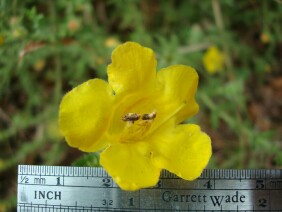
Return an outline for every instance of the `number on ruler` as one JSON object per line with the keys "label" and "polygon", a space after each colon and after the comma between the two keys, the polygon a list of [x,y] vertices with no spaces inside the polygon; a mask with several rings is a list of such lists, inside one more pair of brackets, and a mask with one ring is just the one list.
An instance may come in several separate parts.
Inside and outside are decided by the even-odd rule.
{"label": "number on ruler", "polygon": [[156,185],[156,188],[161,188],[162,182],[160,179]]}
{"label": "number on ruler", "polygon": [[264,189],[265,188],[264,181],[265,180],[257,180],[256,183],[256,188],[259,189]]}
{"label": "number on ruler", "polygon": [[60,177],[56,178],[57,180],[57,185],[61,185],[60,181]]}
{"label": "number on ruler", "polygon": [[208,188],[206,189],[211,189],[212,187],[210,180],[208,181],[204,184],[204,187]]}
{"label": "number on ruler", "polygon": [[135,199],[131,198],[129,200],[129,206],[134,206],[134,201],[133,200]]}
{"label": "number on ruler", "polygon": [[102,201],[102,205],[105,206],[112,206],[113,204],[113,200],[109,200],[103,199]]}
{"label": "number on ruler", "polygon": [[111,179],[109,178],[103,178],[102,182],[103,180],[103,186],[108,187],[112,186],[111,185]]}
{"label": "number on ruler", "polygon": [[258,200],[259,202],[259,206],[262,207],[266,207],[267,206],[266,202],[267,204],[267,200],[263,198]]}
{"label": "number on ruler", "polygon": [[21,176],[21,182],[19,183],[23,183],[28,184],[29,182],[29,178],[28,178],[25,176]]}

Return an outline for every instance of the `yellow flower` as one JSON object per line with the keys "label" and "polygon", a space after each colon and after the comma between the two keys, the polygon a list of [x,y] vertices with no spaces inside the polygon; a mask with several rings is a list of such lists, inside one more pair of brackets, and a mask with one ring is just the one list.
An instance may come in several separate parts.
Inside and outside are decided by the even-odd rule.
{"label": "yellow flower", "polygon": [[268,33],[263,33],[260,35],[260,39],[262,43],[267,44],[270,42],[270,37]]}
{"label": "yellow flower", "polygon": [[100,79],[92,79],[78,86],[65,95],[60,105],[59,120],[60,128],[70,146],[78,148],[83,151],[92,152],[103,150],[100,156],[100,163],[107,171],[121,188],[125,190],[135,190],[155,185],[158,181],[161,169],[166,169],[187,180],[192,180],[198,177],[206,166],[211,155],[211,142],[209,137],[200,130],[199,126],[191,124],[179,124],[183,121],[197,113],[199,108],[194,98],[198,82],[198,75],[193,68],[182,65],[176,65],[165,68],[156,73],[156,59],[152,50],[133,42],[127,42],[114,49],[112,56],[112,62],[108,67],[108,83]]}
{"label": "yellow flower", "polygon": [[44,69],[46,65],[46,61],[44,59],[40,59],[38,60],[34,63],[33,68],[34,68],[36,72],[40,72]]}
{"label": "yellow flower", "polygon": [[203,63],[205,68],[210,74],[214,74],[214,73],[222,71],[224,67],[224,56],[219,49],[215,46],[210,46],[207,51],[204,55],[203,59]]}
{"label": "yellow flower", "polygon": [[16,28],[12,31],[12,33],[13,37],[17,39],[18,38],[24,37],[26,34],[26,29],[20,26]]}
{"label": "yellow flower", "polygon": [[117,47],[120,43],[121,42],[117,39],[113,37],[110,37],[106,39],[104,43],[104,45],[108,48],[112,48]]}

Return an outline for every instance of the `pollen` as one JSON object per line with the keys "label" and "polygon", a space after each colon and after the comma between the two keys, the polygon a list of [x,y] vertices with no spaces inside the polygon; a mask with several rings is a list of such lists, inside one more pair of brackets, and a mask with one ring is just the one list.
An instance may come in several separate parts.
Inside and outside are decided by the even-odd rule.
{"label": "pollen", "polygon": [[143,114],[142,116],[142,120],[154,120],[156,116],[156,111],[152,111],[154,112],[147,114]]}
{"label": "pollen", "polygon": [[127,121],[133,124],[134,124],[135,121],[139,120],[141,115],[136,113],[129,113],[125,115],[122,117],[123,122],[124,121]]}
{"label": "pollen", "polygon": [[137,113],[128,113],[123,116],[121,119],[127,123],[124,128],[123,131],[121,138],[121,142],[126,142],[142,140],[142,139],[148,132],[156,116],[156,111],[154,111],[150,113],[146,113],[141,115]]}

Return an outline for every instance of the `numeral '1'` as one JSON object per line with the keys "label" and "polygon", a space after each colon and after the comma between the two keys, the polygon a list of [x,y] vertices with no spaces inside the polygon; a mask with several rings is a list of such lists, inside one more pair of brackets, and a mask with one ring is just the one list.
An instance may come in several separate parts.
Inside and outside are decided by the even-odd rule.
{"label": "numeral '1'", "polygon": [[57,185],[61,185],[60,181],[60,177],[56,178],[57,180]]}
{"label": "numeral '1'", "polygon": [[134,206],[133,202],[133,198],[131,198],[129,199],[130,203],[129,201],[129,206]]}

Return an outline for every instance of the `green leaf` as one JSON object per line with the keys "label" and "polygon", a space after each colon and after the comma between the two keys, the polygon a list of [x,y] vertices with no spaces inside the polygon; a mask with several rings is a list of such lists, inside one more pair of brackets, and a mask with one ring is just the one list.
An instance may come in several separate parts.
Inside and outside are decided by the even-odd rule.
{"label": "green leaf", "polygon": [[85,166],[98,167],[100,166],[99,159],[99,153],[90,153],[83,155],[83,156],[72,163],[73,166]]}

